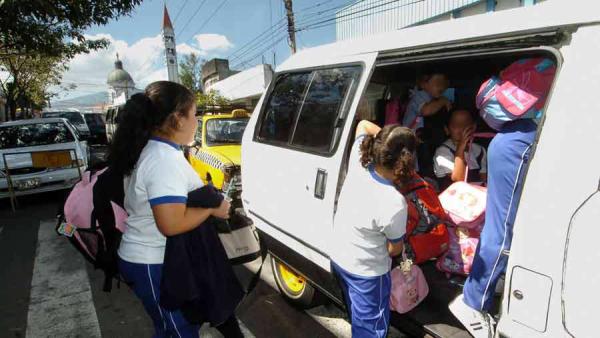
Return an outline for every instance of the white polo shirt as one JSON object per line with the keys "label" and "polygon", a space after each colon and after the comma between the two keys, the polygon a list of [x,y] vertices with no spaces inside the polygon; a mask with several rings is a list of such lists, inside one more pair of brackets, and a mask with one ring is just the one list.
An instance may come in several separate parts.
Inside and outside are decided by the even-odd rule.
{"label": "white polo shirt", "polygon": [[[450,138],[444,142],[444,144],[437,148],[434,157],[434,172],[437,178],[442,178],[453,173],[454,167],[456,148],[454,143]],[[469,170],[478,170],[482,174],[487,173],[487,157],[485,149],[477,143],[472,143],[470,152],[465,152],[465,159],[468,155],[468,166]]]}
{"label": "white polo shirt", "polygon": [[120,258],[128,262],[143,264],[163,264],[166,238],[158,229],[152,211],[151,206],[170,203],[186,203],[188,192],[203,186],[202,181],[187,161],[184,156],[180,146],[160,138],[152,138],[144,148],[132,174],[124,179],[125,197],[124,203],[128,216],[126,226],[118,252]]}
{"label": "white polo shirt", "polygon": [[401,240],[406,233],[407,205],[405,199],[389,181],[379,176],[373,168],[367,169],[363,168],[360,163],[360,145],[365,135],[356,138],[351,151],[347,175],[341,191],[337,211],[334,220],[334,234],[332,244],[331,259],[349,273],[363,277],[374,277],[384,275],[390,270],[392,261],[388,254],[387,241],[397,242]]}

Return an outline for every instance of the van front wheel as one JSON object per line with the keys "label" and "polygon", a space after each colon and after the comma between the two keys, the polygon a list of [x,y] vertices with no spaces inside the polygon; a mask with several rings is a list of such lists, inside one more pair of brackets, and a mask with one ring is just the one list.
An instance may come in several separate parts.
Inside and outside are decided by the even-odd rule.
{"label": "van front wheel", "polygon": [[302,308],[307,308],[311,306],[315,298],[315,290],[305,279],[283,263],[271,256],[271,265],[275,281],[280,292],[288,302],[295,306]]}

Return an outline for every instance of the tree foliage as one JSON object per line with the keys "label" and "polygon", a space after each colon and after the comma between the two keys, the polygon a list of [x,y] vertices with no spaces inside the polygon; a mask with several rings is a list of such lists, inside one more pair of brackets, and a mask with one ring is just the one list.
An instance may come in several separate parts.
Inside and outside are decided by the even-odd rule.
{"label": "tree foliage", "polygon": [[104,25],[112,20],[131,13],[143,0],[0,0],[0,12],[3,16],[0,20],[0,72],[0,83],[7,99],[7,105],[11,119],[15,118],[17,107],[26,108],[42,107],[53,94],[49,88],[60,85],[62,74],[67,68],[67,63],[78,54],[85,53],[107,47],[109,42],[104,39],[91,39],[83,33],[93,26]]}
{"label": "tree foliage", "polygon": [[0,70],[6,74],[6,77],[0,75],[0,85],[5,94],[8,108],[11,119],[15,119],[16,111],[17,107],[26,108],[39,108],[44,107],[46,102],[55,94],[50,91],[51,86],[59,86],[63,73],[67,68],[65,60],[59,57],[10,56],[0,59]]}
{"label": "tree foliage", "polygon": [[180,65],[179,75],[182,84],[189,89],[195,93],[202,93],[202,81],[201,70],[205,60],[198,57],[198,54],[192,53],[184,56],[183,61]]}
{"label": "tree foliage", "polygon": [[71,58],[79,53],[84,53],[108,46],[108,42],[103,39],[90,40],[84,35],[84,31],[95,25],[105,25],[111,20],[124,15],[129,15],[136,6],[140,4],[143,0],[0,0],[0,11],[3,17],[0,21],[0,57],[20,55],[64,57]]}
{"label": "tree foliage", "polygon": [[197,94],[197,106],[201,109],[205,109],[211,107],[217,107],[228,106],[231,102],[217,91],[212,90],[207,93],[201,93]]}

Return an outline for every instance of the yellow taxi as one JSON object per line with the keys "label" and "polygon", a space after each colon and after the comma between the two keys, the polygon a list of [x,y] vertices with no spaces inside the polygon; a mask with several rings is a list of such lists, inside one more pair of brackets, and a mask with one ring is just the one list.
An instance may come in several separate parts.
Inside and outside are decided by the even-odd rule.
{"label": "yellow taxi", "polygon": [[208,113],[200,117],[198,129],[196,135],[196,147],[190,151],[190,162],[205,184],[210,184],[223,191],[229,190],[233,194],[241,192],[241,142],[243,134],[250,117],[250,113],[243,109],[236,109],[229,113]]}

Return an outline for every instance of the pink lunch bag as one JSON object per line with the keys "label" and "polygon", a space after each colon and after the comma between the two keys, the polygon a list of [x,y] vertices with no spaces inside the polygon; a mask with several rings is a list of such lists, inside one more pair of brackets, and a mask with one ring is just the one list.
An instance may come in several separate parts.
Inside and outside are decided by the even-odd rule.
{"label": "pink lunch bag", "polygon": [[428,294],[429,290],[428,285],[422,272],[418,265],[413,264],[411,260],[405,258],[402,263],[391,271],[392,287],[390,297],[390,306],[392,310],[402,314],[410,311],[423,301]]}
{"label": "pink lunch bag", "polygon": [[461,227],[472,229],[482,226],[485,220],[485,216],[487,192],[487,188],[460,181],[453,184],[440,194],[439,199],[443,207],[454,225]]}
{"label": "pink lunch bag", "polygon": [[467,276],[471,271],[472,266],[477,246],[479,242],[481,227],[474,229],[470,229],[455,227],[449,227],[449,250],[437,260],[436,266],[440,271],[451,274],[457,274]]}
{"label": "pink lunch bag", "polygon": [[[459,227],[474,229],[482,226],[485,220],[485,216],[487,193],[487,189],[481,186],[467,183],[467,179],[469,168],[467,167],[464,181],[454,183],[439,195],[439,199],[448,216],[453,224]],[[473,138],[492,138],[496,135],[493,133],[474,133]],[[470,153],[466,155],[469,159]]]}

